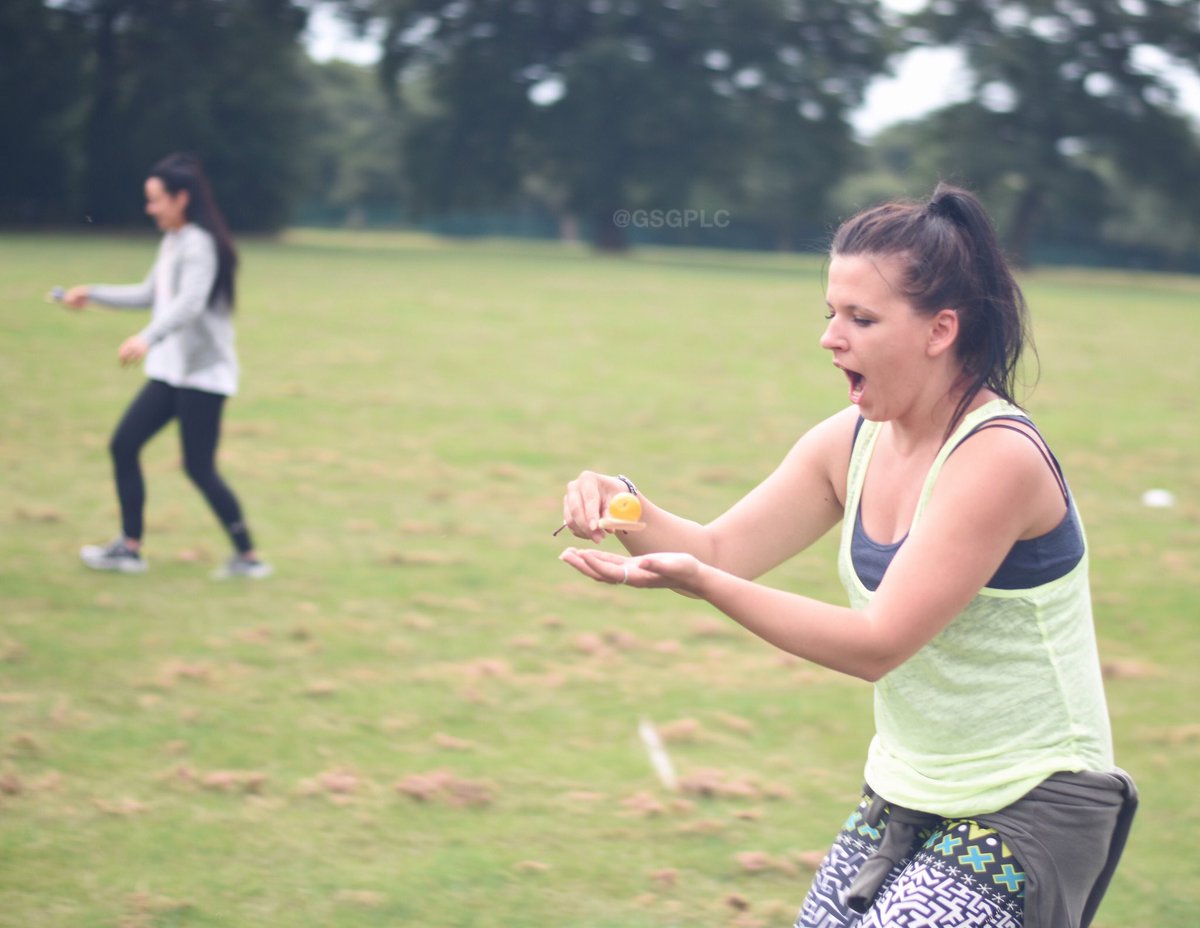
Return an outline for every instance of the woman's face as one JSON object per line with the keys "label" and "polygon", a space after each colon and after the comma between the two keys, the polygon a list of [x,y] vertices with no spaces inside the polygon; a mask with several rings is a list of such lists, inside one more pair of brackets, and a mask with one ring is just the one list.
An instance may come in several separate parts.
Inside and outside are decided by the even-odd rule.
{"label": "woman's face", "polygon": [[168,190],[162,180],[157,177],[151,177],[146,180],[144,187],[146,201],[145,212],[153,218],[161,231],[172,231],[181,228],[186,222],[186,213],[189,200],[188,190],[181,190],[173,196]]}
{"label": "woman's face", "polygon": [[833,364],[844,372],[849,382],[849,397],[867,420],[880,421],[897,418],[907,410],[929,380],[928,352],[931,317],[918,313],[907,298],[891,283],[903,280],[902,260],[893,256],[853,255],[832,257],[829,267],[826,298],[829,322],[819,344],[833,353]]}

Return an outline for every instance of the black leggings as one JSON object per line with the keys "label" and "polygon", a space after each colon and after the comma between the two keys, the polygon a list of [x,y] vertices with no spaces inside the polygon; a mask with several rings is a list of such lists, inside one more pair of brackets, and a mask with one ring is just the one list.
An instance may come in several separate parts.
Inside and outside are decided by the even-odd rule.
{"label": "black leggings", "polygon": [[161,381],[149,380],[129,406],[113,434],[110,445],[125,537],[140,540],[143,533],[143,515],[146,493],[139,457],[142,447],[173,418],[178,417],[186,473],[204,496],[239,552],[251,551],[253,547],[237,498],[217,473],[215,460],[225,396],[193,389],[173,387]]}

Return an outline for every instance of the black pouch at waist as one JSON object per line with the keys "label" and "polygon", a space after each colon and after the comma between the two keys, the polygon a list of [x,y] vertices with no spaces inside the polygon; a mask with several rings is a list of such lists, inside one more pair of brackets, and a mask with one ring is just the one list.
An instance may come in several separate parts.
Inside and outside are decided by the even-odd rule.
{"label": "black pouch at waist", "polygon": [[873,801],[863,816],[864,821],[873,827],[878,825],[886,808],[890,816],[879,847],[864,863],[847,889],[846,904],[851,910],[861,914],[869,910],[885,879],[892,869],[912,853],[918,834],[939,824],[943,819],[938,816],[889,804],[866,785],[863,790]]}

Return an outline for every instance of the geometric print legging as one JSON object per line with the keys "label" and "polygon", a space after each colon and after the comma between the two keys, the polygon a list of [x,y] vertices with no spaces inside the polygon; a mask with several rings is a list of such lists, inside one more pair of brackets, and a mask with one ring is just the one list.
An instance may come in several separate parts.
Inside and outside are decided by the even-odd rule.
{"label": "geometric print legging", "polygon": [[797,928],[1022,928],[1025,874],[1000,835],[969,820],[945,820],[934,828],[920,832],[910,851],[886,877],[871,908],[862,915],[851,910],[842,902],[847,888],[861,866],[879,845],[891,812],[886,807],[878,825],[873,827],[862,819],[871,801],[866,795],[852,813],[818,871],[795,924]]}

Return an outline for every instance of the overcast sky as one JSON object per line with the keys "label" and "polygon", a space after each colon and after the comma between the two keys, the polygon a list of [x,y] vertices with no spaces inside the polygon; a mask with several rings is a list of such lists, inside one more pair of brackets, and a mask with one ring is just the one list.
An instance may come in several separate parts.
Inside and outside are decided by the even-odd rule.
{"label": "overcast sky", "polygon": [[[893,123],[917,117],[939,107],[965,98],[966,78],[962,55],[954,49],[918,49],[897,60],[894,77],[880,77],[869,87],[864,105],[852,116],[852,122],[860,136],[867,137]],[[319,6],[311,13],[306,39],[310,55],[318,61],[340,59],[363,65],[373,64],[379,57],[378,41],[356,39],[345,24],[327,7]],[[1200,126],[1200,78],[1175,68],[1170,74],[1180,93],[1180,102]],[[907,11],[921,5],[925,0],[884,0],[890,6]],[[1157,70],[1163,66],[1162,62],[1150,60],[1146,63]]]}

